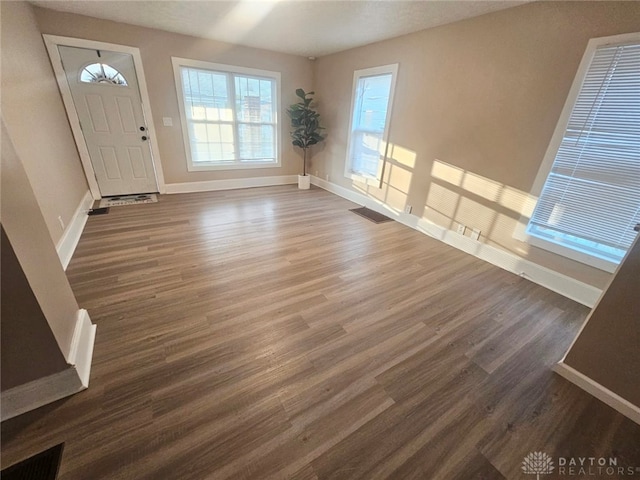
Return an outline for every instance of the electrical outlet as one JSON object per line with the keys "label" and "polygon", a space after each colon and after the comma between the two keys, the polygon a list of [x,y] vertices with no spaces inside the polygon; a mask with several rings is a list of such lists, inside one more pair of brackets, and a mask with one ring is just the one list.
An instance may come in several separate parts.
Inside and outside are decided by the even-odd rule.
{"label": "electrical outlet", "polygon": [[466,228],[465,225],[461,224],[458,224],[456,232],[461,235],[465,235]]}
{"label": "electrical outlet", "polygon": [[318,177],[319,176],[318,173],[319,173],[317,169],[315,172],[315,176]]}
{"label": "electrical outlet", "polygon": [[479,229],[475,228],[474,228],[470,236],[473,240],[479,240],[480,235],[481,231]]}
{"label": "electrical outlet", "polygon": [[330,181],[330,178],[328,174],[326,176],[326,181]]}
{"label": "electrical outlet", "polygon": [[410,214],[412,211],[412,206],[407,204],[404,209],[404,213]]}
{"label": "electrical outlet", "polygon": [[173,122],[172,117],[162,117],[163,122],[163,126],[168,127],[169,127],[173,126]]}
{"label": "electrical outlet", "polygon": [[58,216],[58,220],[62,230],[64,231],[65,229],[65,224],[61,216]]}

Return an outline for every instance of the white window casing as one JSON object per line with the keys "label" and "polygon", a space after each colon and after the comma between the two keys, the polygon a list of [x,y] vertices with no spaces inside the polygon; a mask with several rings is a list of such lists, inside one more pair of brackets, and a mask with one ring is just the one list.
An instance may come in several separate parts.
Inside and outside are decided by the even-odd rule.
{"label": "white window casing", "polygon": [[592,39],[588,45],[532,190],[539,199],[531,218],[522,218],[514,236],[533,245],[612,273],[637,235],[633,228],[640,220],[640,34],[626,34],[613,37]]}
{"label": "white window casing", "polygon": [[384,173],[384,168],[388,152],[390,124],[398,69],[398,64],[387,65],[354,71],[347,152],[347,157],[345,163],[345,177],[380,187]]}
{"label": "white window casing", "polygon": [[281,163],[280,156],[280,73],[244,67],[233,66],[173,57],[172,58],[188,171],[218,170],[279,167]]}

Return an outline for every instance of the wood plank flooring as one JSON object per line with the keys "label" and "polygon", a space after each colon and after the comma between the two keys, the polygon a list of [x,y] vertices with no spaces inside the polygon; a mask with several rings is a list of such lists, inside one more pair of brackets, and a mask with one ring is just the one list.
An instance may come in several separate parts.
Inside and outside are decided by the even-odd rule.
{"label": "wood plank flooring", "polygon": [[640,427],[550,371],[566,350],[588,312],[587,308],[394,222],[376,225],[348,211],[356,205],[319,189],[300,191],[290,186],[160,197],[159,203],[112,208],[110,214],[91,217],[67,273],[78,300],[98,326],[90,389],[2,424],[2,463],[4,467],[60,442],[66,442],[59,480],[110,479],[526,479],[521,460],[532,450],[555,456],[616,456],[622,466],[640,466]]}

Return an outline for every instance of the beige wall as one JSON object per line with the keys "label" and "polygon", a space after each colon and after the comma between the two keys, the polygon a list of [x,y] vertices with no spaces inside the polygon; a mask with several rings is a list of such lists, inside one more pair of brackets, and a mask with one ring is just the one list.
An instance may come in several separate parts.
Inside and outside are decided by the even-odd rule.
{"label": "beige wall", "polygon": [[[367,194],[400,211],[408,204],[413,205],[413,213],[448,228],[459,222],[482,230],[482,241],[597,287],[604,287],[610,274],[527,245],[512,238],[516,222],[532,205],[529,193],[557,122],[588,40],[593,37],[640,31],[640,2],[537,2],[324,57],[316,60],[314,84],[321,114],[329,136],[322,150],[314,155],[311,172],[338,184]],[[399,62],[399,71],[389,139],[394,147],[382,190],[353,183],[344,174],[353,70]]]}
{"label": "beige wall", "polygon": [[565,358],[564,363],[572,367],[640,408],[640,383],[637,376],[640,371],[640,297],[638,293],[638,279],[640,279],[640,240],[635,243],[596,307],[592,312],[581,332]]}
{"label": "beige wall", "polygon": [[[295,101],[295,88],[309,89],[312,84],[312,73],[310,61],[303,57],[250,48],[108,21],[36,8],[36,16],[42,33],[74,37],[138,47],[141,53],[159,145],[165,183],[175,183],[224,179],[298,174],[302,172],[301,155],[293,150],[289,140],[289,127],[284,108]],[[177,97],[171,60],[172,56],[281,72],[281,107],[282,163],[280,168],[253,169],[199,172],[188,172],[179,113]],[[161,117],[172,117],[174,126],[164,128]],[[213,26],[216,19],[212,19]]]}
{"label": "beige wall", "polygon": [[59,215],[67,226],[88,188],[48,56],[31,8],[26,2],[4,2],[0,3],[2,77],[1,82],[1,102],[3,118],[35,192],[50,235],[55,244],[60,240],[63,230],[58,220]]}
{"label": "beige wall", "polygon": [[67,368],[67,364],[48,325],[45,317],[28,283],[11,245],[2,228],[1,235],[1,294],[2,298],[0,323],[1,353],[0,364],[1,368],[0,383],[0,390],[4,391],[42,377],[54,374]]}
{"label": "beige wall", "polygon": [[[1,144],[1,223],[22,269],[63,355],[68,359],[79,308],[59,259],[54,245],[51,239],[37,199],[26,172],[22,160],[17,153],[8,134],[4,119],[2,117]],[[29,344],[22,347],[29,348]]]}
{"label": "beige wall", "polygon": [[[532,207],[531,188],[589,38],[640,31],[640,2],[537,2],[324,57],[312,64],[304,58],[37,8],[33,9],[41,32],[140,47],[148,86],[166,182],[172,183],[299,173],[301,165],[300,155],[290,147],[286,117],[282,123],[283,164],[282,168],[199,172],[187,172],[170,56],[174,56],[282,71],[282,107],[295,101],[294,91],[297,87],[314,88],[328,136],[312,161],[311,172],[338,184],[365,193],[400,211],[410,203],[414,214],[451,229],[459,222],[482,231],[482,241],[602,289],[611,275],[531,246],[512,238],[517,220]],[[400,63],[390,138],[393,148],[382,189],[354,184],[344,177],[344,170],[353,70],[391,63]],[[19,40],[27,29],[35,39],[28,6],[7,6],[3,2],[3,12],[24,13],[29,20],[16,35]],[[42,206],[50,230],[56,227],[51,206]],[[17,144],[27,145],[27,129],[21,127]],[[174,127],[162,127],[163,116],[173,117]],[[59,136],[69,139],[67,122]],[[65,186],[54,186],[49,192],[65,192]],[[43,188],[34,179],[34,189],[39,195]],[[11,122],[14,129],[26,122]],[[45,54],[40,43],[35,50]],[[45,82],[51,88],[52,76]]]}

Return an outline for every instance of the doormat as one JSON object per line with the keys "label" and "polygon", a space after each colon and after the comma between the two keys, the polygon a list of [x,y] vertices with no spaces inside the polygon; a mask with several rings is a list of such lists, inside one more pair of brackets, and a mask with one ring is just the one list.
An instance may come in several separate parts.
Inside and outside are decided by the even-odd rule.
{"label": "doormat", "polygon": [[62,454],[64,447],[64,442],[20,462],[1,471],[0,476],[3,480],[56,480],[58,473]]}
{"label": "doormat", "polygon": [[89,210],[88,215],[90,216],[97,215],[108,214],[109,212],[109,207],[103,207],[101,208],[94,208]]}
{"label": "doormat", "polygon": [[156,194],[142,194],[138,195],[131,195],[123,196],[107,197],[103,198],[100,202],[99,207],[108,207],[128,205],[136,204],[149,203],[154,203],[158,202]]}
{"label": "doormat", "polygon": [[393,219],[381,214],[366,207],[359,207],[361,208],[351,209],[350,211],[367,219],[377,224],[386,222],[393,221]]}

